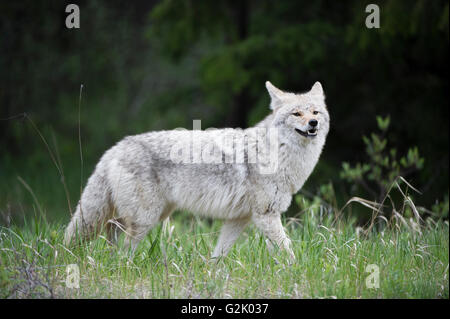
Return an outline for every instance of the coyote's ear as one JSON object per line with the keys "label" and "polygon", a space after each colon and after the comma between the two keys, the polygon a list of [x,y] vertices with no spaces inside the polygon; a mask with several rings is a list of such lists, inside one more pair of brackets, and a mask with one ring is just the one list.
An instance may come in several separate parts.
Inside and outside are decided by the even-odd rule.
{"label": "coyote's ear", "polygon": [[274,110],[275,109],[282,103],[282,98],[285,93],[279,89],[274,86],[271,82],[267,81],[266,81],[265,85],[271,98],[270,109]]}
{"label": "coyote's ear", "polygon": [[313,86],[310,91],[311,94],[319,96],[323,98],[325,98],[323,90],[321,83],[317,81]]}

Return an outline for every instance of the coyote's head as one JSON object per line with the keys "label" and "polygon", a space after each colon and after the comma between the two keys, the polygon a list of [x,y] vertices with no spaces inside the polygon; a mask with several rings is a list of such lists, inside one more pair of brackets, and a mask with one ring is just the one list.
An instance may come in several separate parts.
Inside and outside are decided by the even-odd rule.
{"label": "coyote's head", "polygon": [[315,141],[323,141],[328,133],[329,127],[329,115],[325,103],[325,96],[321,84],[317,81],[308,93],[299,94],[284,92],[277,88],[267,80],[266,86],[271,98],[270,108],[273,110],[270,126],[278,128],[280,141],[282,143],[309,143]]}

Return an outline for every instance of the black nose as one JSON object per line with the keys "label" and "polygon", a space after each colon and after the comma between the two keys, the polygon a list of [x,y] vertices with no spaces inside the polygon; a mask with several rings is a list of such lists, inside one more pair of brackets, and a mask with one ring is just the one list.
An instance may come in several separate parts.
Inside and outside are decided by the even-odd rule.
{"label": "black nose", "polygon": [[313,127],[317,126],[318,122],[317,120],[313,119],[309,121],[309,125]]}

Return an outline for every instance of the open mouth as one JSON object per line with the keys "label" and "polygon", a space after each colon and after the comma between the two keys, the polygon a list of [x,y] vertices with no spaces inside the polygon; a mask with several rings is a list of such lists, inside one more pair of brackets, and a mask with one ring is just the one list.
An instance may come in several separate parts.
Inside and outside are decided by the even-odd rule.
{"label": "open mouth", "polygon": [[305,137],[315,137],[317,134],[317,129],[313,128],[314,129],[310,129],[307,131],[303,131],[299,129],[295,128],[296,132]]}

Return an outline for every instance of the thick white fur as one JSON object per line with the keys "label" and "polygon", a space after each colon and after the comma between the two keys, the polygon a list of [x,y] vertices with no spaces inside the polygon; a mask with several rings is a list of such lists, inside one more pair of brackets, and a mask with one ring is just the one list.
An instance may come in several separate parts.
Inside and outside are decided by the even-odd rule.
{"label": "thick white fur", "polygon": [[[321,84],[317,81],[309,92],[302,94],[287,93],[276,88],[269,82],[265,83],[271,98],[271,114],[255,126],[241,131],[246,136],[261,128],[277,128],[279,137],[277,170],[270,174],[261,174],[256,164],[248,163],[177,163],[172,160],[171,149],[178,143],[190,143],[190,132],[177,130],[152,132],[126,137],[106,152],[98,163],[83,192],[75,213],[65,232],[65,243],[69,244],[77,234],[82,237],[89,237],[105,227],[112,241],[118,224],[126,233],[126,243],[134,249],[151,228],[166,218],[176,209],[185,209],[197,214],[225,220],[212,257],[226,255],[244,228],[251,222],[272,242],[284,249],[294,258],[290,242],[281,223],[280,215],[289,207],[293,194],[299,191],[313,170],[320,156],[329,128],[329,117]],[[223,130],[195,132],[197,141],[206,143],[223,134]],[[300,135],[296,130],[308,131],[311,118],[318,121],[317,137],[307,137]],[[224,146],[222,152],[227,153]]]}

